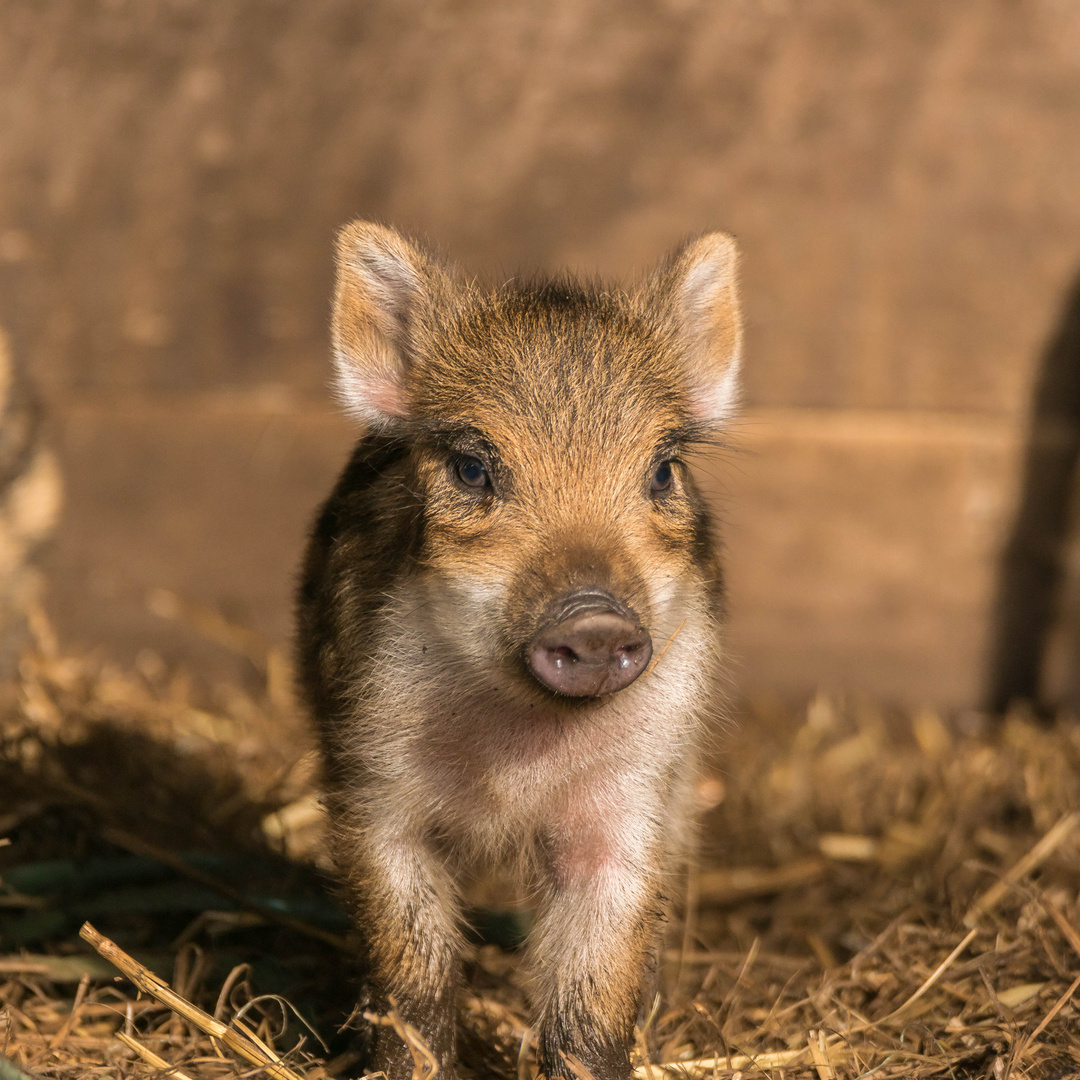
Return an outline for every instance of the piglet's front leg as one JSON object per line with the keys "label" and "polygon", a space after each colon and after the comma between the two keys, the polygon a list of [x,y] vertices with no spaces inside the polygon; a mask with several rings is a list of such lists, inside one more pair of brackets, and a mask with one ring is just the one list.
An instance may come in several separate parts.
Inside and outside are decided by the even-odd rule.
{"label": "piglet's front leg", "polygon": [[529,948],[539,1033],[538,1054],[542,1073],[550,1079],[573,1076],[565,1055],[574,1055],[597,1080],[628,1080],[631,1074],[630,1052],[641,999],[643,978],[652,955],[660,912],[658,857],[630,833],[587,826],[557,840],[552,856],[547,892]]}
{"label": "piglet's front leg", "polygon": [[[451,1080],[455,1074],[455,1040],[456,994],[460,982],[461,916],[455,887],[441,860],[422,837],[407,828],[394,828],[389,814],[387,827],[379,828],[363,822],[340,830],[347,859],[343,867],[369,969],[369,993],[362,1005],[384,1015],[395,1002],[400,1019],[413,1027],[439,1061],[441,1079]],[[373,1071],[384,1072],[389,1080],[409,1080],[413,1073],[413,1058],[409,1049],[392,1027],[380,1025],[376,1033]]]}

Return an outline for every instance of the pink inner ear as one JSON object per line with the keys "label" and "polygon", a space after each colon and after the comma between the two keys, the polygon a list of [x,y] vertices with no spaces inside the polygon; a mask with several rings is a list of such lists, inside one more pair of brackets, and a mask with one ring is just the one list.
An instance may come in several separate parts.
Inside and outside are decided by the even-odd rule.
{"label": "pink inner ear", "polygon": [[733,417],[738,410],[739,404],[739,364],[737,358],[730,362],[723,374],[713,380],[697,379],[691,383],[689,397],[690,408],[694,419],[708,423],[721,424]]}
{"label": "pink inner ear", "polygon": [[365,424],[378,423],[383,420],[408,418],[409,413],[407,398],[404,386],[394,373],[383,370],[360,370],[347,359],[339,356],[337,360],[337,391],[339,399],[346,411]]}
{"label": "pink inner ear", "polygon": [[397,380],[390,378],[379,380],[369,384],[366,395],[368,404],[370,408],[385,415],[400,418],[407,418],[408,412],[404,389]]}

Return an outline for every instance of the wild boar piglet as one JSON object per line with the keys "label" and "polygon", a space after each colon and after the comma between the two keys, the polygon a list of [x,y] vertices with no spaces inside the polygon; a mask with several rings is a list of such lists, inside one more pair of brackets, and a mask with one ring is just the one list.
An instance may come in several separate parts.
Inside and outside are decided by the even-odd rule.
{"label": "wild boar piglet", "polygon": [[[535,924],[525,948],[540,1065],[546,1077],[571,1076],[566,1055],[574,1055],[598,1080],[628,1080],[634,1026],[654,962],[666,883],[690,831],[697,755],[709,717],[717,708],[721,655],[722,581],[709,512],[684,461],[691,448],[714,437],[735,409],[741,344],[734,240],[721,233],[707,234],[678,249],[638,286],[621,290],[561,277],[478,287],[389,228],[358,221],[339,234],[333,332],[337,392],[363,435],[313,528],[299,595],[298,648],[301,688],[321,735],[333,852],[365,959],[364,1007],[384,1011],[391,997],[434,1052],[446,1078],[455,1072],[455,1003],[463,938],[463,897],[470,882],[492,871],[510,879],[535,901]],[[412,1058],[392,1029],[377,1030],[371,1067],[396,1080],[411,1076]]]}

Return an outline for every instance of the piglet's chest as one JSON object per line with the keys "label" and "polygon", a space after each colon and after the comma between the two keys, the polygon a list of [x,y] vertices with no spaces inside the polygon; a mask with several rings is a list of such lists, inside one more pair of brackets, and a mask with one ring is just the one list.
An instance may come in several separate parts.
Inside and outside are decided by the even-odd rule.
{"label": "piglet's chest", "polygon": [[564,817],[574,807],[604,803],[604,793],[637,781],[651,768],[642,765],[641,734],[625,716],[565,717],[526,709],[516,713],[477,708],[450,715],[433,713],[410,743],[409,756],[444,821],[458,821],[467,828],[486,822],[500,830],[530,829],[540,823]]}

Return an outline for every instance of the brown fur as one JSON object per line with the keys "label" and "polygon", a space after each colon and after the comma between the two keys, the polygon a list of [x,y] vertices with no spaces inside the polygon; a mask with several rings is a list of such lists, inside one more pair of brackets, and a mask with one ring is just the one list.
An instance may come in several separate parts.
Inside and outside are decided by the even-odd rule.
{"label": "brown fur", "polygon": [[[537,924],[528,946],[542,1067],[549,1077],[566,1073],[563,1055],[572,1052],[601,1080],[629,1077],[629,1047],[672,858],[687,834],[697,746],[719,679],[721,579],[708,513],[681,456],[725,420],[733,407],[740,343],[733,242],[715,233],[683,247],[636,291],[604,290],[567,280],[509,284],[485,292],[463,282],[394,232],[358,222],[340,235],[334,338],[340,397],[368,429],[314,527],[299,602],[299,649],[303,688],[322,734],[337,863],[370,966],[370,1005],[383,1009],[392,995],[452,1076],[462,891],[470,878],[492,867],[508,872],[536,897]],[[603,588],[637,616],[665,655],[655,670],[606,698],[562,698],[532,678],[523,659],[526,645],[561,596],[581,587]],[[403,1045],[381,1028],[374,1065],[400,1080],[412,1069]],[[454,469],[466,458],[482,462],[492,483],[481,491],[465,486]],[[662,462],[674,461],[671,490],[655,492],[650,482]]]}

